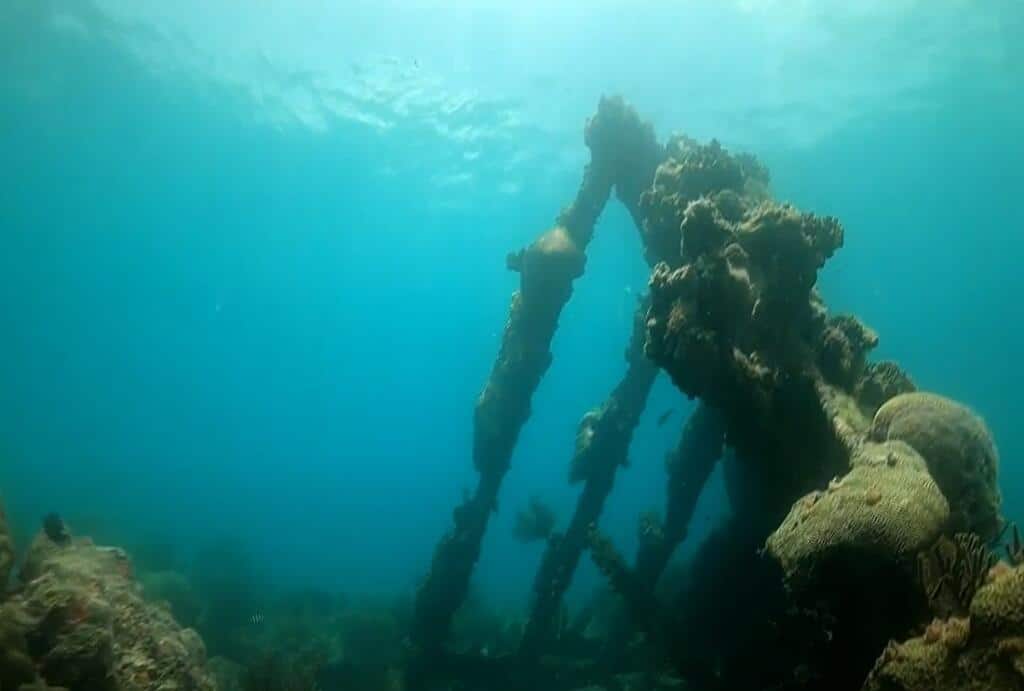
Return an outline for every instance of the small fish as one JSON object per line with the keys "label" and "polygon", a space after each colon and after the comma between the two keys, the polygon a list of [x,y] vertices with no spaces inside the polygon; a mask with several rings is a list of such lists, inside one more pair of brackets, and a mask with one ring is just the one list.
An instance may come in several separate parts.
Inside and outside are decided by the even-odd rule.
{"label": "small fish", "polygon": [[659,428],[663,426],[674,413],[674,409],[669,409],[664,412],[657,418],[656,425]]}
{"label": "small fish", "polygon": [[261,625],[264,621],[264,617],[262,613],[257,612],[251,616],[249,620],[252,625]]}

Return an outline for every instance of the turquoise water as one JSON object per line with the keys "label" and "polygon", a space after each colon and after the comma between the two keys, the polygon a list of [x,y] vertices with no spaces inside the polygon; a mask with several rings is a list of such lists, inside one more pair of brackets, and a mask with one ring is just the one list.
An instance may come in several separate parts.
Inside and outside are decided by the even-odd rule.
{"label": "turquoise water", "polygon": [[[1024,435],[1020,427],[1024,234],[1023,11],[1018,2],[868,2],[855,11],[838,2],[561,3],[365,3],[49,1],[8,0],[0,11],[0,217],[5,249],[0,254],[0,485],[22,544],[47,511],[59,511],[75,531],[120,545],[161,544],[187,555],[222,537],[242,543],[268,585],[312,585],[353,593],[409,593],[418,583],[462,493],[476,481],[470,458],[472,407],[492,364],[517,276],[504,270],[505,253],[528,244],[574,196],[586,155],[581,129],[603,93],[622,93],[664,136],[676,129],[757,154],[771,169],[775,196],[844,220],[847,245],[823,273],[822,290],[834,309],[855,311],[881,334],[880,356],[898,359],[921,386],[966,402],[986,418],[1000,445],[1005,514],[1024,520]],[[524,602],[542,549],[513,539],[514,513],[537,493],[566,521],[578,491],[566,481],[577,421],[603,400],[620,375],[633,302],[648,280],[636,232],[625,210],[613,203],[602,216],[588,263],[554,341],[555,363],[537,393],[475,575],[476,588],[510,604]],[[636,515],[663,502],[663,457],[690,405],[661,377],[601,525],[626,553],[634,552]],[[726,508],[714,482],[701,501],[688,550]],[[579,593],[599,582],[584,563]],[[671,408],[673,424],[657,427],[657,415]]]}

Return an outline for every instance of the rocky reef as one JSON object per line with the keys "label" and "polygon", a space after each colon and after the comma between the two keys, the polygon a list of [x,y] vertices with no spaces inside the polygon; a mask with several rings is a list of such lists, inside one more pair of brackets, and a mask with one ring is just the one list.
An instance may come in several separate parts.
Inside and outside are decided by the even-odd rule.
{"label": "rocky reef", "polygon": [[[839,641],[863,650],[860,665],[883,641],[922,629],[930,612],[937,617],[922,634],[924,641],[941,627],[943,637],[966,638],[960,628],[969,625],[965,610],[973,610],[972,597],[992,561],[984,540],[993,538],[1002,524],[995,474],[998,459],[986,425],[965,407],[933,394],[914,393],[896,396],[878,410],[866,437],[852,448],[849,473],[830,482],[826,490],[813,492],[798,500],[781,526],[767,539],[767,551],[784,566],[787,583],[798,599],[830,602],[833,613],[840,612],[840,628],[860,630],[858,641]],[[977,688],[1017,688],[1012,686],[982,686]],[[893,656],[890,645],[882,659]],[[940,688],[976,688],[969,685]]]}
{"label": "rocky reef", "polygon": [[985,584],[974,593],[965,615],[934,619],[921,634],[900,643],[891,642],[882,653],[864,686],[864,691],[1017,691],[1024,688],[1024,567],[999,563],[988,572]]}
{"label": "rocky reef", "polygon": [[0,604],[0,688],[6,690],[51,688],[72,691],[214,691],[216,687],[206,668],[205,647],[196,631],[180,627],[168,610],[145,601],[135,580],[131,560],[121,549],[97,546],[87,539],[68,539],[56,542],[44,530],[35,538],[19,574],[20,586]]}

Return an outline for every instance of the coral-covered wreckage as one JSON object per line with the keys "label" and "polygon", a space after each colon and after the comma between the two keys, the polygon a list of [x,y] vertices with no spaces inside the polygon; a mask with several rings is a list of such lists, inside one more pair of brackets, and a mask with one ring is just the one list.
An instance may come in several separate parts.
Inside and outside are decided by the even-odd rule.
{"label": "coral-covered wreckage", "polygon": [[[1024,566],[994,562],[988,547],[1002,535],[996,447],[983,421],[967,408],[939,395],[920,392],[896,363],[869,361],[879,337],[855,316],[830,314],[816,287],[818,272],[844,244],[844,229],[836,218],[817,216],[771,199],[768,171],[754,158],[678,135],[659,145],[651,128],[620,98],[603,98],[584,135],[592,156],[576,198],[537,241],[507,259],[520,277],[497,360],[476,406],[473,458],[481,479],[475,493],[454,510],[454,525],[438,545],[428,577],[418,592],[406,682],[410,689],[433,688],[445,680],[491,681],[487,688],[659,688],[662,683],[696,689],[819,689],[885,691],[1024,689]],[[531,397],[552,360],[550,344],[575,280],[583,274],[594,225],[613,190],[635,221],[651,271],[649,293],[638,305],[624,376],[606,401],[582,417],[568,478],[582,485],[575,511],[563,532],[551,532],[535,579],[532,604],[518,652],[503,656],[470,656],[445,644],[450,622],[463,599],[519,432],[529,417]],[[666,519],[644,516],[639,554],[632,565],[596,527],[659,370],[698,405],[668,460]],[[589,648],[563,634],[556,615],[582,553],[588,549],[631,615],[628,628]],[[722,463],[732,512],[701,544],[676,588],[659,587],[673,552],[685,537],[697,499],[715,464]],[[635,668],[638,639],[660,673],[638,685],[623,675]]]}
{"label": "coral-covered wreckage", "polygon": [[215,691],[216,685],[207,671],[204,644],[195,630],[181,628],[167,609],[143,600],[129,557],[120,549],[97,546],[87,539],[73,538],[56,515],[47,516],[46,526],[34,540],[16,576],[16,584],[8,590],[14,553],[0,506],[0,582],[6,595],[0,598],[0,691],[62,690],[81,691]]}
{"label": "coral-covered wreckage", "polygon": [[[660,144],[651,128],[620,98],[604,98],[584,131],[591,157],[575,199],[534,243],[506,258],[519,277],[497,359],[476,404],[472,456],[479,479],[475,490],[453,510],[453,524],[437,545],[431,566],[401,627],[392,615],[333,618],[349,658],[314,669],[274,657],[248,661],[229,624],[249,615],[243,596],[203,609],[180,576],[159,569],[142,580],[177,605],[145,602],[126,553],[74,537],[57,514],[50,515],[18,566],[7,520],[0,505],[0,691],[201,691],[225,688],[272,689],[609,689],[904,691],[1024,691],[1024,548],[1015,527],[1003,562],[989,548],[1003,535],[996,447],[984,422],[966,407],[936,394],[920,392],[897,364],[868,359],[879,337],[854,316],[830,314],[816,287],[818,273],[845,241],[839,220],[806,213],[771,199],[768,171],[754,158],[677,135]],[[621,378],[605,400],[582,416],[565,476],[580,489],[575,509],[563,522],[537,498],[517,517],[516,536],[545,545],[522,627],[500,625],[466,607],[474,566],[535,391],[552,363],[551,345],[561,314],[586,266],[586,254],[598,218],[613,193],[630,213],[651,269],[649,293],[637,302]],[[666,506],[640,517],[638,553],[630,560],[598,526],[654,384],[661,371],[696,404],[666,460]],[[721,465],[731,509],[680,570],[669,566],[676,548],[685,541],[699,496],[716,466]],[[616,595],[615,605],[592,604],[570,621],[563,600],[582,556],[588,553]],[[212,651],[242,652],[208,663],[200,635],[178,623],[203,625]],[[294,616],[289,638],[308,644],[313,629]],[[230,585],[204,588],[216,594],[234,590]],[[270,677],[301,681],[268,684]],[[318,600],[311,611],[332,610]]]}

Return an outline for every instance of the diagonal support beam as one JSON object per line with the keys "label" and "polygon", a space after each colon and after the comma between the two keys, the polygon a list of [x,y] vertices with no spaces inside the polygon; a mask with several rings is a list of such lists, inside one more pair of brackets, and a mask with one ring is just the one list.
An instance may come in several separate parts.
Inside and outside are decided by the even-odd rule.
{"label": "diagonal support beam", "polygon": [[613,392],[600,408],[585,415],[580,424],[572,467],[571,477],[585,482],[570,523],[564,535],[553,535],[549,542],[534,582],[532,607],[520,648],[520,655],[526,659],[534,659],[550,638],[552,623],[570,584],[581,554],[586,547],[588,534],[602,512],[606,498],[611,491],[617,469],[626,463],[633,432],[644,409],[659,369],[644,355],[645,321],[648,304],[645,299],[640,304],[634,317],[634,327],[630,345],[626,352],[627,371]]}
{"label": "diagonal support beam", "polygon": [[417,677],[429,674],[429,658],[444,646],[454,614],[466,596],[472,571],[479,557],[480,546],[521,428],[529,417],[532,395],[551,363],[550,346],[561,312],[571,295],[573,281],[584,272],[586,248],[593,234],[594,226],[613,188],[632,213],[638,206],[640,191],[649,183],[663,155],[650,126],[642,123],[636,113],[619,98],[601,99],[596,115],[587,122],[584,139],[592,154],[575,201],[560,215],[557,225],[524,250],[508,256],[508,267],[520,273],[520,289],[513,297],[499,355],[475,408],[473,460],[480,477],[474,494],[454,510],[454,525],[436,547],[429,575],[417,593],[411,633],[414,661],[410,666],[409,683],[417,686]]}

